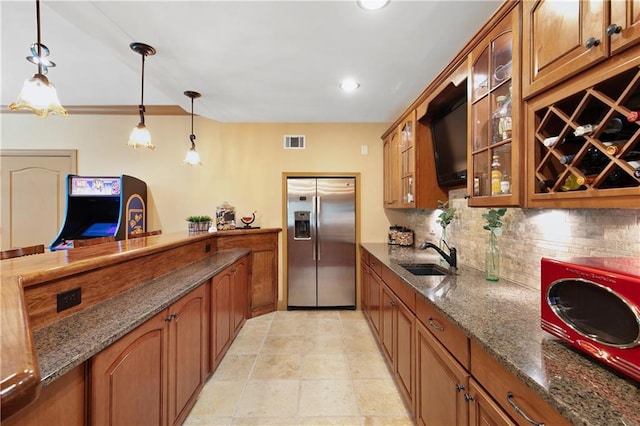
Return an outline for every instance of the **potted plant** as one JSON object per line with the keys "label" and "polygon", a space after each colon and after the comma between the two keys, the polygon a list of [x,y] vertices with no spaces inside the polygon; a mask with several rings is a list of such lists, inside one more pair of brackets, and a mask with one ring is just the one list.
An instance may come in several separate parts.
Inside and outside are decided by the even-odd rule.
{"label": "potted plant", "polygon": [[437,200],[438,207],[441,211],[436,221],[442,228],[439,246],[443,251],[447,242],[447,234],[446,230],[448,226],[454,218],[455,213],[456,209],[452,207],[448,207],[448,201]]}
{"label": "potted plant", "polygon": [[500,252],[497,246],[496,239],[497,235],[502,233],[502,227],[504,223],[502,219],[508,209],[502,208],[495,209],[491,208],[488,212],[482,215],[482,218],[485,219],[486,223],[482,228],[490,231],[489,242],[485,257],[485,261],[486,279],[490,281],[499,281]]}
{"label": "potted plant", "polygon": [[189,232],[191,233],[207,231],[211,225],[212,219],[209,215],[200,215],[198,216],[188,216],[186,219],[188,223],[189,227]]}

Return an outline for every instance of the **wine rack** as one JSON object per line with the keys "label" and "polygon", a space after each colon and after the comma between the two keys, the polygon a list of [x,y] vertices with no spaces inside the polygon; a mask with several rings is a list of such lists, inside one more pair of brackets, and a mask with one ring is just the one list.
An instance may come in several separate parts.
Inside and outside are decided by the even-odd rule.
{"label": "wine rack", "polygon": [[529,175],[528,190],[530,207],[547,207],[551,205],[561,207],[640,207],[640,118],[637,113],[640,109],[640,66],[636,65],[615,74],[607,73],[598,77],[592,73],[589,78],[601,80],[583,87],[566,85],[528,105],[529,130],[533,128],[533,135],[529,137]]}

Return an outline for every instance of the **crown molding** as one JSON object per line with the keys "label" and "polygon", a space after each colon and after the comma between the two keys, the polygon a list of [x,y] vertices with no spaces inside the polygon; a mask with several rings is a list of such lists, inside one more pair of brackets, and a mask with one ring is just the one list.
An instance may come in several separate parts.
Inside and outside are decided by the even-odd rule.
{"label": "crown molding", "polygon": [[[70,115],[139,115],[138,105],[86,105],[82,106],[63,106]],[[177,105],[145,105],[145,116],[157,115],[162,116],[170,116],[191,115],[186,111],[181,107]],[[6,104],[0,107],[0,113],[20,113],[31,114],[31,112],[24,110],[11,111]]]}

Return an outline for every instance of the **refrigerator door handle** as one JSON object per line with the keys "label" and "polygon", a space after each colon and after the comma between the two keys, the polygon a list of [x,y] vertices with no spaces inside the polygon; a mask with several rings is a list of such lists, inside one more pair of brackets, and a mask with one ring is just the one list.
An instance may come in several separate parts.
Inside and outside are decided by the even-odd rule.
{"label": "refrigerator door handle", "polygon": [[315,199],[316,211],[316,236],[315,240],[316,252],[316,260],[321,260],[321,244],[320,235],[321,235],[320,231],[321,225],[320,227],[321,222],[320,218],[321,210],[321,197],[316,195]]}
{"label": "refrigerator door handle", "polygon": [[317,239],[318,235],[317,224],[318,223],[317,216],[318,218],[317,196],[312,196],[312,208],[311,229],[312,251],[312,258],[314,261],[318,261]]}

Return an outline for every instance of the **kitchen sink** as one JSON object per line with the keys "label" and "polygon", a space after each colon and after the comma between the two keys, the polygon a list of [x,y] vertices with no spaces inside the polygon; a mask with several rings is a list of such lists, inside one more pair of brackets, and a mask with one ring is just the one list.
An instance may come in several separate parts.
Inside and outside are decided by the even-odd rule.
{"label": "kitchen sink", "polygon": [[449,271],[441,266],[436,264],[428,263],[422,263],[418,264],[398,264],[409,272],[414,275],[422,276],[429,275],[448,275]]}

